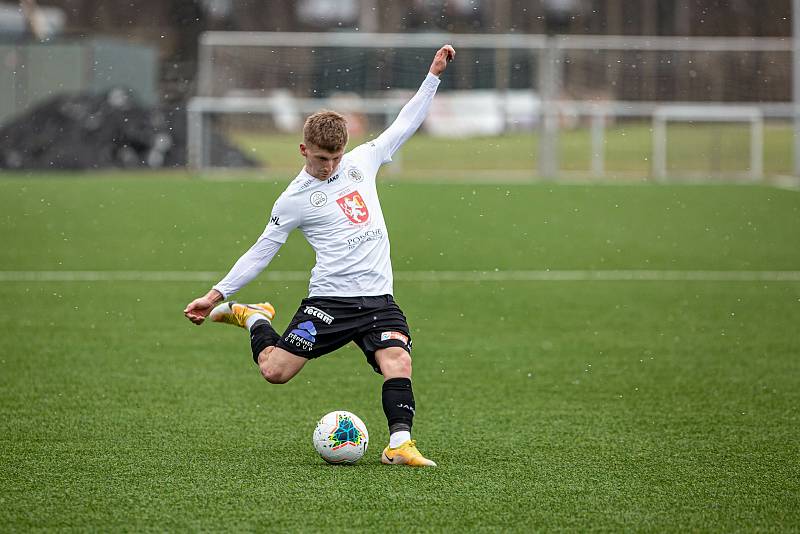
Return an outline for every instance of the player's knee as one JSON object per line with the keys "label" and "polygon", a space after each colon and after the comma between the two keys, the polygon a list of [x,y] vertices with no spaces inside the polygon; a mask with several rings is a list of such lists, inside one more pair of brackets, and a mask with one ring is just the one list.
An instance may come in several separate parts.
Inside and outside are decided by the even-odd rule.
{"label": "player's knee", "polygon": [[274,346],[268,346],[262,350],[259,354],[257,358],[257,362],[256,362],[259,366],[264,365],[268,358],[270,354],[275,348]]}
{"label": "player's knee", "polygon": [[264,366],[260,367],[261,374],[265,380],[273,384],[283,384],[289,381],[293,376],[281,369],[276,368],[264,365]]}
{"label": "player's knee", "polygon": [[381,368],[385,376],[398,377],[410,377],[412,370],[412,360],[410,354],[402,348],[396,347],[391,347],[383,350],[381,356]]}

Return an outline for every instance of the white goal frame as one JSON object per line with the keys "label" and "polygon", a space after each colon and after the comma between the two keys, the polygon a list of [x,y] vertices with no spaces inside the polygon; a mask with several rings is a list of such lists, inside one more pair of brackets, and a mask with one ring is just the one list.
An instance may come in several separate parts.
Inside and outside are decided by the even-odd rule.
{"label": "white goal frame", "polygon": [[[655,109],[653,113],[653,125],[652,140],[653,154],[652,163],[653,175],[656,180],[663,181],[667,179],[667,122],[718,122],[722,123],[747,122],[750,126],[750,166],[748,175],[751,180],[756,181],[763,177],[763,156],[764,118],[763,113],[758,107],[728,105],[664,105]],[[670,175],[684,174],[671,171]]]}
{"label": "white goal frame", "polygon": [[[268,97],[254,97],[235,95],[214,95],[212,89],[215,75],[213,49],[239,47],[269,48],[274,47],[435,48],[448,41],[458,48],[523,50],[540,58],[537,65],[539,83],[533,89],[539,92],[541,103],[537,118],[539,125],[539,154],[538,169],[531,169],[532,176],[555,178],[564,173],[559,163],[559,109],[590,119],[591,129],[590,175],[595,178],[610,176],[605,167],[605,134],[608,120],[626,117],[652,119],[654,124],[652,174],[655,179],[666,179],[666,121],[683,119],[681,113],[693,120],[730,122],[747,121],[751,123],[751,167],[747,177],[754,179],[763,178],[763,120],[800,117],[800,107],[790,102],[769,102],[735,105],[718,102],[675,102],[666,106],[664,102],[568,100],[559,94],[565,52],[570,51],[619,50],[701,52],[792,52],[792,41],[784,38],[758,37],[702,37],[582,35],[552,36],[529,34],[374,33],[348,32],[246,32],[213,31],[203,33],[199,40],[197,94],[187,105],[188,133],[187,161],[190,168],[203,169],[213,166],[207,155],[209,144],[209,117],[215,114],[239,113],[273,115],[280,112],[281,104]],[[364,98],[364,105],[354,104],[352,111],[385,114],[387,120],[401,108],[378,98]],[[327,105],[325,99],[294,99],[295,107],[309,113]],[[654,114],[657,110],[666,114],[663,118]]]}

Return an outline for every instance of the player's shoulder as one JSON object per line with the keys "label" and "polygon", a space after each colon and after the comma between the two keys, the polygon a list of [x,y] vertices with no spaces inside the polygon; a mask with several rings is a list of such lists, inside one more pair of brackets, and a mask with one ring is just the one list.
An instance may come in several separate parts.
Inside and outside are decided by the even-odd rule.
{"label": "player's shoulder", "polygon": [[281,196],[284,197],[294,197],[318,184],[319,180],[309,175],[308,173],[301,171],[288,185]]}
{"label": "player's shoulder", "polygon": [[368,170],[372,173],[377,171],[378,167],[387,160],[384,156],[384,149],[380,144],[379,139],[374,139],[357,146],[347,154],[349,157],[347,161],[342,163]]}
{"label": "player's shoulder", "polygon": [[368,141],[356,147],[350,152],[352,160],[358,164],[370,167],[380,166],[391,161],[391,156],[387,151],[387,147],[385,142],[380,135],[379,137]]}
{"label": "player's shoulder", "polygon": [[348,152],[345,156],[349,156],[352,158],[358,158],[366,153],[373,152],[377,150],[376,140],[373,139],[357,146]]}
{"label": "player's shoulder", "polygon": [[313,185],[317,180],[305,174],[301,173],[288,184],[284,190],[278,197],[275,202],[275,206],[285,210],[290,210],[300,205],[299,200],[303,195],[305,191]]}

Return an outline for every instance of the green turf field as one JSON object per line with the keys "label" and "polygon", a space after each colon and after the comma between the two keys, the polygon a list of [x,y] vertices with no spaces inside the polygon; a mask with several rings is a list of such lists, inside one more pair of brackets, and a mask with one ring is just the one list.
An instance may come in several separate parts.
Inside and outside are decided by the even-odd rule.
{"label": "green turf field", "polygon": [[[536,133],[513,133],[503,136],[460,139],[431,137],[423,134],[412,137],[399,153],[404,174],[436,173],[438,179],[444,180],[490,170],[494,178],[526,177],[533,174],[538,156],[539,142]],[[729,173],[744,173],[750,166],[750,134],[747,124],[671,124],[667,129],[667,167],[671,172],[694,175],[706,173],[710,176]],[[608,178],[649,176],[652,165],[652,132],[650,123],[625,122],[607,127],[604,146],[605,167]],[[298,135],[265,135],[258,132],[233,132],[232,137],[241,149],[274,170],[296,172],[298,165]],[[792,173],[792,129],[787,123],[769,122],[764,129],[764,172],[769,175]],[[586,127],[562,130],[559,140],[560,165],[562,172],[590,176],[592,147],[590,130]],[[366,138],[352,139],[351,146],[361,142]]]}
{"label": "green turf field", "polygon": [[[416,437],[421,450],[440,464],[433,470],[380,466],[379,455],[388,438],[380,402],[380,381],[353,346],[311,363],[288,385],[264,383],[251,360],[246,332],[214,323],[195,328],[180,314],[185,304],[217,280],[197,280],[196,271],[224,272],[261,232],[272,202],[286,182],[193,180],[181,175],[105,175],[0,178],[0,531],[69,530],[428,531],[797,531],[800,527],[800,281],[753,280],[731,281],[512,281],[501,276],[508,271],[800,271],[800,192],[756,186],[580,185],[536,184],[488,185],[385,182],[381,191],[397,274],[431,270],[431,280],[397,282],[394,294],[411,322],[415,352]],[[324,465],[311,447],[315,419],[332,409],[351,409],[367,423],[372,441],[366,457],[353,467]],[[306,289],[305,281],[260,279],[238,295],[243,300],[269,298],[278,308],[277,328],[283,328]],[[145,274],[184,271],[195,274],[187,281],[25,281],[43,271]],[[314,254],[295,234],[270,269],[300,275],[311,268]],[[494,281],[440,281],[436,272],[495,272]]]}

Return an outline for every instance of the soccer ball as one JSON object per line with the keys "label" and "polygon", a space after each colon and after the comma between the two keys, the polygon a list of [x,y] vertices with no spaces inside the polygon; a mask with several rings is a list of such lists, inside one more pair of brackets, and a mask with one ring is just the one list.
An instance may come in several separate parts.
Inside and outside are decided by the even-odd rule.
{"label": "soccer ball", "polygon": [[369,440],[367,429],[362,420],[352,413],[345,411],[335,411],[327,414],[321,418],[317,424],[313,434],[313,443],[316,450],[325,461],[332,464],[352,464],[358,461],[366,452]]}

